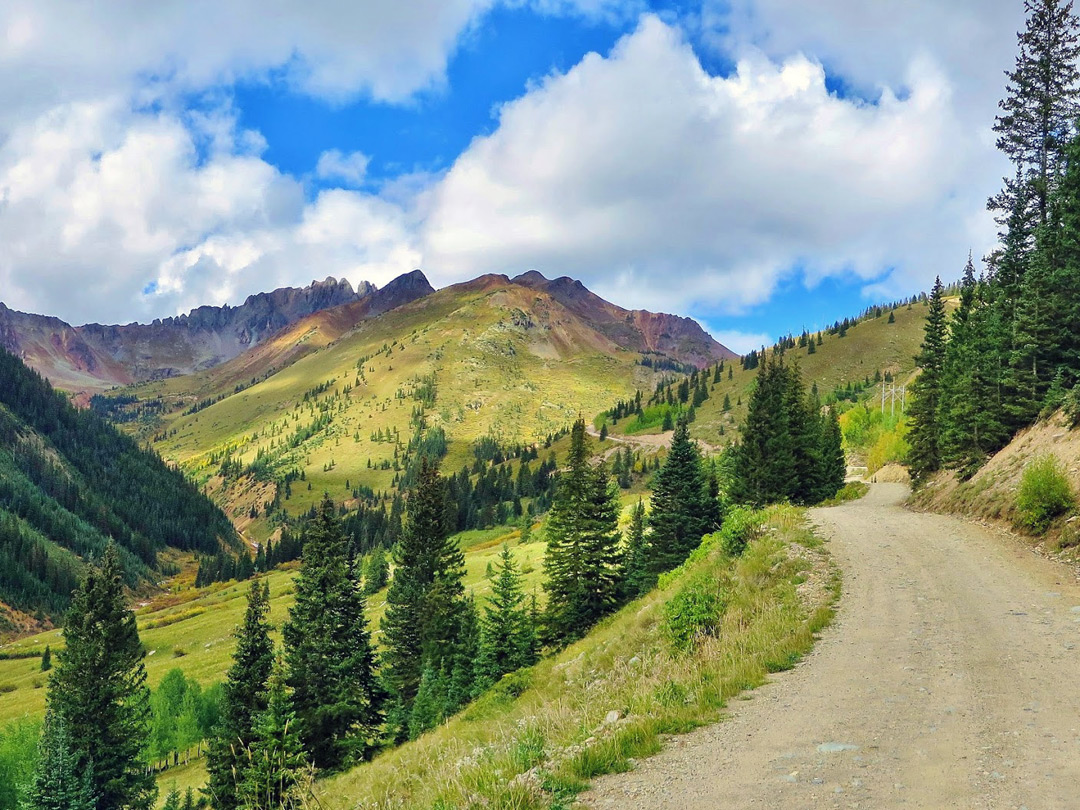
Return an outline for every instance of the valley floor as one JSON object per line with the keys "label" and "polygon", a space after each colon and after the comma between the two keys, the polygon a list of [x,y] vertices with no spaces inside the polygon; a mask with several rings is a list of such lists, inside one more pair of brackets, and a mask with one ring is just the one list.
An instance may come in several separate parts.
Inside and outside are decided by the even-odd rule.
{"label": "valley floor", "polygon": [[844,586],[837,618],[802,664],[732,704],[728,721],[671,740],[664,752],[640,763],[634,772],[601,778],[581,800],[590,808],[708,809],[721,808],[999,808],[1075,806],[1080,770],[1080,586],[1070,568],[1036,557],[1014,538],[951,517],[910,512],[901,506],[908,490],[900,484],[876,484],[865,499],[810,513],[843,572]]}

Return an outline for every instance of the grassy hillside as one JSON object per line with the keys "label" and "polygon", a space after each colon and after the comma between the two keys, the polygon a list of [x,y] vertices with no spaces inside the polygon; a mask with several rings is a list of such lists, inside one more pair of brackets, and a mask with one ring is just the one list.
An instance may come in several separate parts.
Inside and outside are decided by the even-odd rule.
{"label": "grassy hillside", "polygon": [[[741,691],[762,684],[770,673],[791,667],[811,646],[815,632],[827,623],[839,584],[820,543],[808,532],[800,511],[784,507],[769,512],[767,529],[737,561],[725,557],[715,539],[707,540],[685,565],[663,579],[659,588],[606,620],[585,639],[533,667],[504,678],[493,690],[440,728],[365,765],[316,786],[322,807],[423,808],[478,807],[531,808],[567,807],[593,775],[629,768],[629,759],[657,752],[663,734],[679,733],[718,719],[724,702]],[[701,605],[709,593],[725,606],[717,612],[696,613],[700,620],[691,629],[686,604]],[[673,646],[673,637],[695,630],[697,642],[685,650]]]}
{"label": "grassy hillside", "polygon": [[[820,346],[815,343],[813,354],[805,347],[788,348],[785,357],[797,362],[807,387],[816,385],[822,399],[827,401],[830,396],[845,397],[848,385],[861,389],[854,399],[842,401],[843,407],[880,396],[880,384],[873,383],[877,374],[890,375],[899,385],[907,381],[915,369],[914,359],[922,339],[927,308],[922,302],[890,309],[886,307],[877,317],[872,313],[849,328],[844,336],[831,332],[822,333]],[[727,361],[718,381],[709,378],[709,398],[696,408],[696,419],[690,427],[691,435],[711,446],[723,446],[737,438],[757,376],[757,369],[744,369],[739,361]],[[608,430],[617,437],[627,437],[644,444],[652,443],[648,437],[661,433],[661,423],[640,430],[633,419],[623,419],[616,425],[609,424]],[[683,377],[669,373],[667,377],[676,384]],[[643,400],[647,401],[654,391],[643,389]],[[730,409],[724,409],[725,396],[730,401]],[[869,379],[869,387],[862,389]]]}
{"label": "grassy hillside", "polygon": [[[311,506],[326,491],[339,500],[361,486],[380,492],[392,489],[420,410],[427,428],[444,430],[450,443],[444,469],[451,472],[473,462],[472,443],[483,436],[506,442],[537,442],[568,426],[579,413],[594,414],[612,399],[652,385],[656,373],[638,363],[641,355],[621,349],[544,292],[512,284],[500,277],[484,277],[468,284],[448,288],[344,331],[342,326],[308,320],[256,351],[203,374],[140,385],[126,392],[145,403],[161,403],[166,413],[153,421],[154,448],[202,484],[218,489],[222,462],[227,459],[245,468],[258,460],[261,481],[280,484],[285,473],[303,474],[304,484],[293,483],[286,508],[293,515]],[[245,520],[251,506],[269,498],[265,488],[253,497],[250,479],[219,495],[232,506],[232,516],[249,537],[259,540],[272,529],[263,522]],[[296,345],[307,343],[317,348],[266,377]]]}
{"label": "grassy hillside", "polygon": [[[43,619],[63,612],[86,558],[100,556],[111,539],[118,543],[129,584],[136,587],[157,578],[165,570],[158,555],[169,547],[210,552],[222,542],[234,542],[234,530],[223,514],[180,474],[92,412],[76,409],[17,358],[0,349],[0,515],[0,597],[11,609]],[[24,625],[10,614],[0,618],[0,636]]]}

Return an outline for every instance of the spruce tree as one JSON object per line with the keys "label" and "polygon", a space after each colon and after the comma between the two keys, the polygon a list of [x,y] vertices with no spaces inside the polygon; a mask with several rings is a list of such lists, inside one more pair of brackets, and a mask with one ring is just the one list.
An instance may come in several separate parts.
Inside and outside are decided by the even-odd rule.
{"label": "spruce tree", "polygon": [[537,659],[537,644],[536,629],[532,623],[521,582],[521,576],[509,547],[504,544],[492,582],[492,592],[485,607],[480,629],[479,674],[484,684],[493,683],[505,674],[533,664]]}
{"label": "spruce tree", "polygon": [[573,426],[566,470],[561,473],[547,521],[547,545],[544,566],[546,576],[544,586],[548,599],[544,619],[545,637],[553,643],[561,644],[581,636],[601,617],[612,610],[618,602],[621,565],[617,527],[619,512],[617,490],[609,477],[603,461],[595,467],[590,465],[584,420],[579,419]]}
{"label": "spruce tree", "polygon": [[946,321],[943,286],[937,277],[930,296],[928,317],[924,329],[924,337],[919,355],[915,358],[921,372],[912,385],[912,399],[909,409],[910,428],[908,438],[910,447],[908,462],[913,481],[918,484],[940,468],[942,463],[939,414],[946,345]]}
{"label": "spruce tree", "polygon": [[[1049,201],[1064,165],[1066,146],[1074,135],[1077,118],[1080,113],[1080,25],[1074,13],[1072,0],[1024,0],[1027,17],[1025,30],[1018,34],[1019,51],[1014,69],[1009,72],[1005,99],[1000,102],[1001,113],[994,124],[998,148],[1010,158],[1031,190],[1039,223],[1045,226],[1049,221]],[[1011,207],[1007,185],[1006,193],[991,201],[992,207],[1005,211]]]}
{"label": "spruce tree", "polygon": [[749,404],[742,439],[735,453],[735,472],[732,483],[732,497],[736,501],[760,507],[766,504],[791,498],[797,484],[796,455],[791,433],[790,393],[787,368],[780,353],[775,353],[760,360],[756,385]]}
{"label": "spruce tree", "polygon": [[65,721],[50,704],[47,709],[38,751],[38,761],[24,801],[24,810],[97,810],[98,806],[93,791],[93,760],[80,768],[76,751]]}
{"label": "spruce tree", "polygon": [[655,583],[656,578],[649,565],[649,541],[645,534],[646,513],[643,500],[639,499],[631,513],[631,518],[626,537],[626,549],[624,555],[624,567],[623,584],[625,597],[630,600],[649,591]]}
{"label": "spruce tree", "polygon": [[386,720],[390,736],[399,741],[408,737],[411,713],[426,669],[432,673],[430,679],[445,676],[448,690],[451,674],[457,664],[459,680],[465,676],[460,670],[462,647],[470,644],[468,605],[463,586],[464,558],[457,541],[449,536],[450,504],[445,480],[439,475],[437,466],[422,458],[416,486],[409,496],[407,517],[401,537],[394,550],[395,569],[387,595],[387,610],[382,620],[383,639],[382,670],[392,703]]}
{"label": "spruce tree", "polygon": [[720,518],[718,502],[710,496],[699,449],[696,443],[690,439],[687,422],[681,419],[677,424],[665,462],[654,479],[648,523],[651,530],[647,552],[647,566],[650,573],[655,575],[678,566],[699,543],[704,535],[719,528]]}
{"label": "spruce tree", "polygon": [[235,631],[236,645],[223,689],[222,714],[219,725],[211,736],[207,752],[208,779],[206,791],[215,810],[235,810],[239,807],[237,789],[244,777],[247,763],[246,752],[252,741],[253,726],[256,716],[265,709],[267,684],[274,661],[273,644],[269,635],[270,626],[266,616],[269,610],[269,585],[257,579],[250,584],[243,623]]}
{"label": "spruce tree", "polygon": [[290,810],[303,807],[303,798],[298,793],[301,777],[307,767],[303,744],[297,732],[297,722],[286,683],[283,662],[279,659],[276,663],[269,679],[266,695],[266,708],[256,716],[250,744],[244,753],[247,760],[238,793],[239,806],[246,810]]}
{"label": "spruce tree", "polygon": [[837,408],[831,407],[824,419],[820,436],[821,446],[820,452],[821,466],[819,486],[814,499],[817,503],[832,497],[844,486],[847,472],[846,458],[843,446],[843,438]]}
{"label": "spruce tree", "polygon": [[333,502],[327,495],[320,504],[315,519],[307,526],[301,565],[295,580],[296,598],[283,629],[288,686],[292,689],[292,704],[296,712],[298,734],[313,764],[320,769],[336,770],[361,760],[374,750],[382,720],[382,693],[375,675],[375,661],[365,614],[365,603],[358,571],[348,558],[347,543]]}
{"label": "spruce tree", "polygon": [[141,758],[147,741],[150,710],[143,651],[134,616],[125,599],[122,567],[116,545],[108,544],[100,567],[90,567],[74,596],[64,624],[65,649],[57,654],[58,662],[49,683],[49,702],[67,729],[79,773],[92,771],[90,794],[94,796],[98,810],[150,810],[158,795],[153,776],[145,767]]}
{"label": "spruce tree", "polygon": [[180,791],[174,786],[167,794],[162,810],[182,810],[181,805],[182,801]]}

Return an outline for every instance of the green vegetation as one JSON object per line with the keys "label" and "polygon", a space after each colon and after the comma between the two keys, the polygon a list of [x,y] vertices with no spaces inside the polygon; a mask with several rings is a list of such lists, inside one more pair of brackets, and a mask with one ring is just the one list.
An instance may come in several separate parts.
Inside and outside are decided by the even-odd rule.
{"label": "green vegetation", "polygon": [[51,786],[60,783],[61,795],[70,794],[75,807],[85,807],[92,801],[97,807],[141,809],[151,808],[158,794],[153,775],[143,763],[143,750],[149,734],[150,697],[143,660],[146,655],[139,638],[134,614],[127,608],[119,556],[114,545],[107,546],[100,569],[91,568],[75,594],[65,620],[64,646],[48,688],[49,711],[30,806],[32,810],[51,808],[56,798]]}
{"label": "green vegetation", "polygon": [[797,366],[786,365],[783,351],[765,357],[760,363],[757,383],[751,400],[741,443],[734,448],[734,472],[730,495],[737,502],[760,506],[785,500],[801,504],[814,504],[833,496],[844,483],[846,465],[839,422],[834,407],[824,412],[817,397],[806,392]]}
{"label": "green vegetation", "polygon": [[133,585],[162,570],[157,554],[166,548],[216,550],[222,541],[231,542],[236,534],[227,518],[180,473],[121,434],[93,411],[76,409],[47,382],[8,352],[0,352],[0,482],[0,601],[31,615],[39,611],[55,618],[62,614],[79,579],[83,560],[101,558],[110,539],[115,540],[127,583]]}
{"label": "green vegetation", "polygon": [[1075,506],[1075,496],[1063,468],[1055,456],[1047,454],[1034,458],[1025,466],[1017,495],[1017,523],[1036,533],[1044,533],[1053,520],[1071,511]]}
{"label": "green vegetation", "polygon": [[[496,686],[443,726],[368,763],[316,786],[319,799],[326,808],[458,807],[479,806],[527,808],[566,807],[592,776],[629,768],[629,760],[659,751],[661,735],[684,732],[717,719],[725,702],[743,690],[762,684],[769,673],[791,667],[810,647],[815,632],[827,623],[839,588],[833,572],[832,587],[801,596],[796,589],[812,564],[828,576],[824,553],[807,529],[802,513],[790,507],[774,507],[764,517],[770,530],[751,542],[743,556],[733,559],[723,552],[717,535],[710,536],[682,567],[667,575],[660,587],[606,619],[585,638],[528,669],[504,677]],[[664,618],[664,605],[690,582],[698,578],[727,581],[725,605],[717,620],[686,653],[673,648]]]}

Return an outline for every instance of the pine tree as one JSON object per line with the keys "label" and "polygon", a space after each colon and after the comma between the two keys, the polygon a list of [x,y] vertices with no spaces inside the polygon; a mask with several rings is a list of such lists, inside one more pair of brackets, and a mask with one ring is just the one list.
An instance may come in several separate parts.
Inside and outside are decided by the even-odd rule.
{"label": "pine tree", "polygon": [[266,708],[256,716],[253,727],[252,740],[245,752],[246,763],[243,778],[238,791],[239,806],[246,810],[294,810],[304,806],[297,789],[301,783],[301,777],[307,767],[303,744],[297,732],[297,719],[292,707],[286,682],[283,662],[278,659],[270,676],[266,696]]}
{"label": "pine tree", "polygon": [[297,716],[296,730],[313,764],[320,769],[338,769],[367,757],[375,747],[382,720],[382,692],[376,679],[374,654],[365,616],[365,603],[358,572],[348,558],[347,543],[333,502],[327,495],[320,505],[315,519],[308,525],[300,569],[295,579],[296,598],[283,629],[288,686],[292,689],[292,704]]}
{"label": "pine tree", "polygon": [[676,427],[666,460],[654,480],[648,524],[651,530],[647,553],[647,569],[654,575],[671,569],[682,563],[691,551],[698,546],[704,535],[719,528],[720,518],[718,502],[710,497],[698,445],[690,439],[686,420],[680,420]]}
{"label": "pine tree", "polygon": [[[1025,31],[1018,33],[1019,51],[1013,71],[1009,72],[1005,99],[1000,102],[1001,112],[993,127],[998,136],[997,145],[1016,165],[1024,181],[1032,190],[1039,223],[1045,226],[1049,221],[1049,201],[1065,161],[1066,146],[1073,137],[1077,118],[1080,113],[1080,24],[1073,12],[1073,0],[1025,0],[1027,19]],[[1007,193],[991,201],[991,206],[1005,212],[1012,206]]]}
{"label": "pine tree", "polygon": [[735,453],[735,472],[732,483],[732,495],[734,500],[760,507],[766,504],[791,498],[797,484],[795,449],[792,444],[789,405],[788,371],[779,352],[763,358],[759,365],[756,385],[749,404],[742,440]]}
{"label": "pine tree", "polygon": [[814,501],[818,502],[831,498],[843,487],[847,473],[846,459],[843,447],[843,437],[837,409],[834,407],[829,409],[823,423],[820,436],[821,446],[820,454],[821,466],[818,489],[815,494]]}
{"label": "pine tree", "polygon": [[913,481],[917,484],[925,480],[927,476],[941,468],[940,427],[939,414],[946,345],[946,322],[943,285],[937,277],[930,296],[928,317],[924,329],[924,338],[919,355],[915,358],[921,372],[912,385],[912,400],[909,410],[910,427],[908,438],[910,448],[908,460]]}
{"label": "pine tree", "polygon": [[40,670],[44,672],[48,671],[52,668],[51,649],[49,645],[47,645],[43,653],[40,666]]}
{"label": "pine tree", "polygon": [[215,810],[236,810],[238,803],[237,790],[244,777],[247,763],[246,752],[251,743],[255,718],[266,706],[265,691],[274,661],[273,644],[270,638],[267,616],[269,609],[269,585],[256,579],[250,585],[243,623],[234,631],[237,641],[232,664],[226,675],[221,721],[211,737],[207,753],[208,781],[206,791]]}
{"label": "pine tree", "polygon": [[47,709],[38,751],[38,761],[24,801],[24,810],[97,810],[98,805],[93,792],[93,765],[92,760],[80,768],[76,751],[65,721],[50,704]]}
{"label": "pine tree", "polygon": [[633,599],[649,591],[655,583],[657,577],[650,571],[649,562],[650,552],[648,539],[645,534],[646,513],[643,500],[639,499],[631,513],[631,518],[626,537],[626,548],[624,556],[624,572],[623,579],[625,598]]}
{"label": "pine tree", "polygon": [[584,421],[579,419],[571,430],[571,445],[566,468],[561,474],[547,521],[547,545],[544,566],[546,576],[544,586],[548,599],[544,620],[545,635],[552,643],[563,643],[580,636],[600,618],[615,607],[618,601],[620,570],[619,537],[617,530],[619,508],[616,491],[602,462],[594,468],[590,464]]}
{"label": "pine tree", "polygon": [[480,629],[479,673],[483,683],[494,683],[505,674],[536,663],[538,649],[536,631],[531,619],[521,583],[521,576],[509,547],[504,545],[492,582],[492,592],[486,605]]}
{"label": "pine tree", "polygon": [[363,588],[365,595],[369,596],[374,594],[386,586],[389,579],[389,563],[384,548],[378,544],[372,551],[364,570],[363,583]]}
{"label": "pine tree", "polygon": [[139,638],[134,614],[127,608],[123,580],[123,571],[115,544],[107,546],[100,568],[90,567],[74,596],[64,626],[65,649],[57,654],[58,663],[49,683],[49,701],[68,731],[79,774],[92,768],[91,791],[99,809],[149,810],[154,804],[158,791],[152,775],[143,765],[142,754],[148,738],[149,696],[143,659],[145,654]]}
{"label": "pine tree", "polygon": [[383,676],[393,703],[386,721],[391,737],[400,741],[408,736],[410,718],[425,669],[435,677],[445,674],[448,680],[461,646],[467,637],[468,607],[463,588],[464,558],[457,542],[449,536],[449,500],[445,481],[439,474],[437,466],[423,459],[415,488],[409,495],[407,519],[401,537],[394,550],[395,571],[387,594],[387,610],[382,621],[384,651],[382,655]]}
{"label": "pine tree", "polygon": [[162,810],[181,810],[181,800],[182,802],[180,791],[174,786],[167,794]]}

